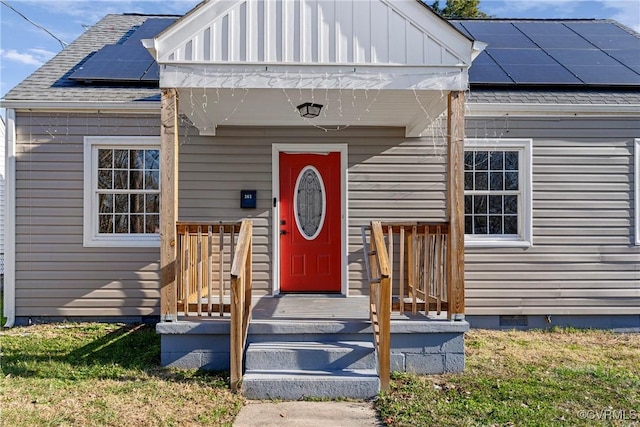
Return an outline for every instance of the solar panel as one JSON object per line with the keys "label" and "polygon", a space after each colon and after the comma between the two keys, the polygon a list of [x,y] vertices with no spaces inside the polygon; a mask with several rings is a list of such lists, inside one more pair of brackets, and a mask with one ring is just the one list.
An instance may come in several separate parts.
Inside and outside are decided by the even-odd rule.
{"label": "solar panel", "polygon": [[604,50],[629,49],[635,49],[640,52],[640,39],[636,39],[628,37],[614,36],[605,36],[601,37],[591,36],[585,36],[590,40],[592,44]]}
{"label": "solar panel", "polygon": [[475,64],[475,61],[469,70],[469,78],[472,83],[493,84],[508,84],[513,85],[514,81],[496,64],[492,65],[488,64]]}
{"label": "solar panel", "polygon": [[563,85],[590,85],[601,86],[640,85],[640,39],[611,22],[594,20],[581,22],[566,21],[519,21],[509,22],[489,21],[456,21],[455,25],[464,28],[474,39],[487,43],[486,56],[480,55],[474,62],[469,72],[471,84],[542,85],[546,86]]}
{"label": "solar panel", "polygon": [[629,37],[630,34],[616,25],[610,22],[601,22],[594,21],[590,22],[565,22],[564,25],[583,36],[620,36]]}
{"label": "solar panel", "polygon": [[141,79],[143,81],[148,82],[159,81],[160,77],[159,69],[158,64],[154,61],[144,74]]}
{"label": "solar panel", "polygon": [[498,49],[488,48],[487,51],[496,62],[500,64],[515,64],[524,65],[528,64],[549,65],[555,65],[558,63],[541,49]]}
{"label": "solar panel", "polygon": [[581,84],[582,82],[568,71],[562,66],[558,64],[552,65],[540,65],[530,64],[526,65],[506,64],[502,66],[511,78],[518,84],[524,84],[528,85],[535,84],[543,84],[547,85],[560,84]]}
{"label": "solar panel", "polygon": [[620,63],[602,51],[593,49],[591,50],[580,50],[558,49],[548,49],[547,52],[560,63],[567,65],[574,65],[597,66],[601,65],[616,66],[620,65]]}
{"label": "solar panel", "polygon": [[155,60],[150,55],[143,47],[139,47],[120,45],[109,45],[104,47],[97,52],[76,70],[69,78],[70,80],[113,81],[124,81],[128,82],[140,80],[142,76]]}
{"label": "solar panel", "polygon": [[580,36],[579,36],[574,33],[563,35],[533,35],[529,34],[529,36],[536,45],[543,49],[553,48],[558,49],[595,49],[596,47],[591,43]]}
{"label": "solar panel", "polygon": [[515,27],[525,34],[529,36],[543,35],[550,36],[563,36],[576,35],[573,31],[564,25],[560,25],[556,22],[532,21],[534,22],[517,22],[513,23],[514,27]]}
{"label": "solar panel", "polygon": [[640,85],[640,75],[637,73],[622,65],[612,66],[596,66],[573,65],[568,66],[569,70],[581,79],[581,80],[590,84],[604,84],[613,86],[626,85]]}
{"label": "solar panel", "polygon": [[169,19],[165,18],[149,18],[139,26],[123,44],[140,44],[141,39],[153,38],[165,29],[176,20],[172,18]]}
{"label": "solar panel", "polygon": [[70,80],[82,81],[119,82],[153,82],[159,80],[159,74],[158,67],[153,58],[142,45],[141,40],[147,38],[152,38],[173,23],[176,19],[154,19],[147,20],[137,28],[121,43],[112,45],[106,45],[90,57],[76,70],[69,76]]}

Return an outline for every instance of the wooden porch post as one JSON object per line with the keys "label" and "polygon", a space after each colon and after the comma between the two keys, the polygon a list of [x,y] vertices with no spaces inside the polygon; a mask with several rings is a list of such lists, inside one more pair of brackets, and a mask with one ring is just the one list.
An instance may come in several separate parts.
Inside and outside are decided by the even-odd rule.
{"label": "wooden porch post", "polygon": [[464,262],[464,141],[465,123],[464,119],[465,105],[465,96],[463,91],[449,93],[448,100],[448,178],[447,186],[448,210],[450,225],[450,230],[447,255],[448,259],[447,284],[448,308],[448,320],[464,320],[465,306]]}
{"label": "wooden porch post", "polygon": [[160,165],[161,185],[160,237],[161,245],[160,270],[161,304],[161,321],[168,322],[177,321],[177,298],[176,275],[176,225],[178,209],[178,98],[176,88],[162,89],[161,112],[161,147],[160,152],[161,160]]}

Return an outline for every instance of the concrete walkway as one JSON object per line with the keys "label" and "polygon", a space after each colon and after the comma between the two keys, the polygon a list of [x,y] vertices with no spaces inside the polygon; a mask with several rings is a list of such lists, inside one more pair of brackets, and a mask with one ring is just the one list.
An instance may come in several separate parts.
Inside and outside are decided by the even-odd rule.
{"label": "concrete walkway", "polygon": [[301,427],[325,427],[329,426],[336,427],[367,427],[383,425],[378,419],[372,404],[368,402],[321,402],[299,401],[276,402],[266,401],[248,401],[246,405],[242,408],[233,425],[235,427],[286,427],[290,426]]}

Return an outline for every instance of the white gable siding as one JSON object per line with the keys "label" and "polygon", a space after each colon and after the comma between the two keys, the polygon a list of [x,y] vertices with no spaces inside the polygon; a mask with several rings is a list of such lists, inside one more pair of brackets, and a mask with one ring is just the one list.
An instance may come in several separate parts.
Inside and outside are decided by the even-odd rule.
{"label": "white gable siding", "polygon": [[402,0],[391,2],[383,0],[254,0],[231,2],[210,2],[159,36],[159,62],[280,63],[331,64],[457,65],[464,62],[472,43],[414,0]]}

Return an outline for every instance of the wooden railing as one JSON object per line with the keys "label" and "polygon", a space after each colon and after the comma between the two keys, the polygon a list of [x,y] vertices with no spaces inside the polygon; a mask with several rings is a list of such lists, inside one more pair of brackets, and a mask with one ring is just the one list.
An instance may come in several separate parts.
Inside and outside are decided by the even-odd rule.
{"label": "wooden railing", "polygon": [[390,378],[390,345],[391,333],[390,328],[391,306],[391,268],[385,245],[384,236],[380,222],[371,222],[369,246],[365,258],[368,266],[370,286],[370,312],[378,363],[378,373],[382,390],[388,390]]}
{"label": "wooden railing", "polygon": [[433,312],[440,314],[449,309],[450,279],[450,267],[447,256],[449,232],[449,223],[383,223],[373,220],[370,226],[361,227],[365,255],[364,259],[368,280],[370,284],[371,318],[378,357],[378,368],[382,389],[388,387],[390,330],[390,319],[392,311],[403,313],[410,310],[413,315],[423,311],[425,316]]}
{"label": "wooden railing", "polygon": [[234,254],[236,243],[241,226],[240,222],[227,223],[219,222],[177,222],[177,229],[176,272],[177,270],[178,311],[183,312],[185,316],[210,316],[217,313],[221,316],[230,311],[228,300],[231,292],[229,277],[225,275],[225,271],[229,271],[234,258]]}
{"label": "wooden railing", "polygon": [[216,313],[222,316],[230,312],[230,349],[231,387],[233,391],[237,391],[242,379],[242,371],[243,355],[252,308],[252,221],[243,221],[239,223],[197,223],[177,222],[177,255],[176,259],[178,299],[178,311],[183,312],[185,316],[211,316]]}
{"label": "wooden railing", "polygon": [[[391,267],[391,279],[393,290],[393,300],[392,309],[401,313],[410,310],[414,315],[422,311],[426,316],[434,311],[437,315],[449,310],[449,280],[448,249],[449,223],[381,223],[381,229],[386,238],[388,256]],[[367,225],[363,230],[363,242],[367,245],[367,238],[366,233],[372,229]],[[366,267],[370,278],[370,268],[366,259]]]}
{"label": "wooden railing", "polygon": [[230,338],[231,368],[231,388],[234,392],[238,390],[242,379],[243,356],[251,314],[252,292],[252,222],[243,220],[231,269],[231,334]]}

